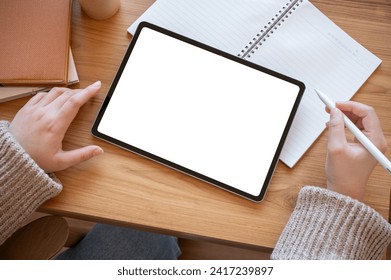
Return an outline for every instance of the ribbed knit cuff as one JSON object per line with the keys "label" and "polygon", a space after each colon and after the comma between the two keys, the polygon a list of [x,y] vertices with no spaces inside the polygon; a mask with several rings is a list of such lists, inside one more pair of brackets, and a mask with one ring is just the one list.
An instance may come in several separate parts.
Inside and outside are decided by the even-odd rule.
{"label": "ribbed knit cuff", "polygon": [[297,204],[272,254],[272,259],[381,259],[388,245],[391,241],[391,225],[376,211],[362,203],[349,197],[321,188],[308,186],[303,188],[299,193]]}
{"label": "ribbed knit cuff", "polygon": [[9,131],[9,123],[6,121],[0,121],[0,216],[0,244],[2,244],[12,233],[18,229],[25,219],[33,212],[44,202],[60,193],[63,187],[53,174],[46,174],[30,157],[18,143]]}

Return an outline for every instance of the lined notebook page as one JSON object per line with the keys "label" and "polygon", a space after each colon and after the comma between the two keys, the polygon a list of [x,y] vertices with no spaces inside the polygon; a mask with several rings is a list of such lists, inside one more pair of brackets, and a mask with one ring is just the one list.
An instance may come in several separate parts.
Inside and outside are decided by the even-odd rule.
{"label": "lined notebook page", "polygon": [[136,22],[131,25],[128,31],[133,35],[140,21],[147,21],[180,34],[234,55],[237,55],[240,51],[255,35],[259,31],[260,26],[265,24],[274,17],[275,13],[289,0],[273,0],[269,1],[255,0],[157,0]]}
{"label": "lined notebook page", "polygon": [[[292,168],[324,129],[329,116],[325,113],[323,104],[315,95],[314,88],[318,88],[335,100],[349,100],[381,62],[380,60],[346,34],[309,2],[305,1],[297,1],[299,5],[284,20],[266,39],[250,56],[245,58],[255,63],[285,74],[305,83],[306,89],[298,111],[280,157],[282,161]],[[268,27],[293,1],[287,0],[166,0],[158,0],[127,30],[133,35],[139,22],[147,21],[196,40],[234,55],[241,54],[245,47],[250,45],[260,32]]]}
{"label": "lined notebook page", "polygon": [[280,159],[284,161],[288,166],[292,167],[312,144],[325,128],[325,123],[329,120],[329,116],[325,111],[325,106],[314,92],[315,87],[328,94],[332,100],[339,101],[349,100],[379,65],[381,61],[375,56],[355,41],[331,21],[309,2],[305,1],[284,21],[256,51],[248,60],[292,77],[301,81],[306,85],[306,90],[285,143]]}

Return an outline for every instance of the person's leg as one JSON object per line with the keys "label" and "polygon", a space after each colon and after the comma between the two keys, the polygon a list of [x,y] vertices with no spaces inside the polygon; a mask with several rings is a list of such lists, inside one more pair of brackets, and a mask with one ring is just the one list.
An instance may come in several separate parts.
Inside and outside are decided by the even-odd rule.
{"label": "person's leg", "polygon": [[180,251],[176,237],[169,236],[141,231],[129,228],[101,224],[97,224],[78,244],[59,255],[56,259],[62,260],[67,259],[74,259],[78,260],[87,259],[91,259],[95,260],[99,259],[108,260],[112,259],[117,260],[132,260],[176,259],[180,255]]}

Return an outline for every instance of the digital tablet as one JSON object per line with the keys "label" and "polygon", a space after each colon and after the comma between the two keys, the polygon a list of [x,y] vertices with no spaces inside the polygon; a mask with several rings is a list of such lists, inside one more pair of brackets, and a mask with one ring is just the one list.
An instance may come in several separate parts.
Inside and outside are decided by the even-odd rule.
{"label": "digital tablet", "polygon": [[298,81],[151,24],[143,22],[139,26],[131,42],[92,128],[92,133],[99,138],[221,188],[254,201],[262,200],[272,176],[285,140],[304,90],[304,84]]}

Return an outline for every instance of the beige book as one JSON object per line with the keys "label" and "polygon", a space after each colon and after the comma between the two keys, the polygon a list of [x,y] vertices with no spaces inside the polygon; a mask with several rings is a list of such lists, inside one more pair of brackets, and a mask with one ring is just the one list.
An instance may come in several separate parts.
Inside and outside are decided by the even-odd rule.
{"label": "beige book", "polygon": [[[33,95],[40,91],[47,91],[51,89],[51,86],[8,86],[0,85],[0,103],[20,98],[27,96]],[[71,49],[69,51],[69,60],[68,75],[68,79],[67,86],[78,83],[79,79]]]}
{"label": "beige book", "polygon": [[0,36],[0,84],[65,84],[67,83],[71,14],[71,0],[31,0],[27,1],[21,0],[0,0],[0,25],[1,29]]}

